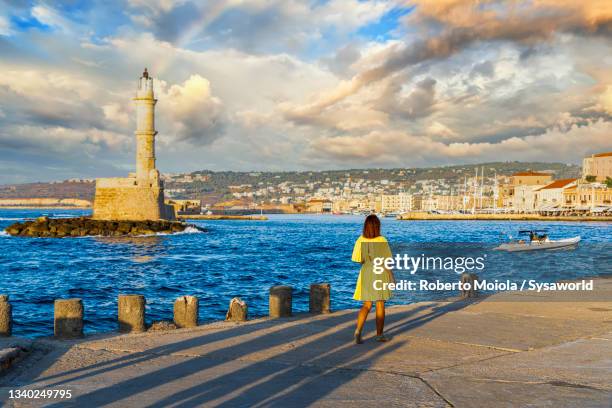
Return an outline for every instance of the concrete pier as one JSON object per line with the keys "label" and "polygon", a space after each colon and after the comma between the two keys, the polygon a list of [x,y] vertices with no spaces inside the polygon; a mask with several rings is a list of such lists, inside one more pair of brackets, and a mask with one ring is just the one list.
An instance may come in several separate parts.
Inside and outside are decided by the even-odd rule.
{"label": "concrete pier", "polygon": [[56,299],[54,303],[54,336],[57,338],[78,338],[83,336],[83,329],[84,307],[81,299],[77,298],[71,299]]}
{"label": "concrete pier", "polygon": [[270,288],[269,295],[269,317],[272,318],[288,317],[292,315],[292,288],[289,286],[275,286]]}
{"label": "concrete pier", "polygon": [[10,337],[12,334],[12,307],[9,301],[9,295],[0,295],[0,337]]}
{"label": "concrete pier", "polygon": [[[77,340],[36,339],[28,355],[0,378],[0,404],[8,407],[53,406],[106,406],[110,407],[177,406],[345,407],[350,406],[421,407],[553,407],[557,408],[596,407],[609,408],[612,395],[612,279],[595,278],[593,294],[583,293],[577,301],[575,294],[553,293],[509,293],[471,299],[451,299],[387,307],[385,331],[392,339],[384,344],[375,341],[374,313],[366,320],[362,345],[356,345],[352,340],[357,310],[342,310],[329,314],[299,314],[283,319],[254,319],[239,325],[223,321],[180,330],[119,335],[115,333],[96,335]],[[8,400],[8,389],[71,389],[71,400]],[[0,339],[0,349],[14,347],[15,338]]]}
{"label": "concrete pier", "polygon": [[331,313],[331,288],[329,283],[319,283],[317,284],[312,284],[310,287],[309,310],[310,313]]}
{"label": "concrete pier", "polygon": [[119,332],[142,332],[146,331],[145,320],[145,307],[146,301],[143,295],[132,294],[128,295],[118,295],[118,328]]}
{"label": "concrete pier", "polygon": [[179,328],[184,328],[195,327],[198,325],[199,309],[199,301],[197,297],[193,296],[180,296],[174,303],[174,323]]}

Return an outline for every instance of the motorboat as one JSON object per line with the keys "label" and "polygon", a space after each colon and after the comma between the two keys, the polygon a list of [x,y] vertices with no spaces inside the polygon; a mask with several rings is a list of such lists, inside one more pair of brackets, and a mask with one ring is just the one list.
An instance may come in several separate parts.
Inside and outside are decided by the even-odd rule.
{"label": "motorboat", "polygon": [[557,249],[563,248],[567,248],[575,246],[580,242],[581,238],[580,236],[556,240],[550,240],[546,234],[540,235],[539,236],[538,231],[520,231],[521,234],[529,233],[529,239],[515,241],[511,242],[503,243],[494,249],[510,252]]}

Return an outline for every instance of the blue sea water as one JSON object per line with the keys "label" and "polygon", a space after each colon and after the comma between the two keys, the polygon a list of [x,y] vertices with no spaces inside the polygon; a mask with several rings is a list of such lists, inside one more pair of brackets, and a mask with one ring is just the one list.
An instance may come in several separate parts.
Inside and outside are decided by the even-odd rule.
{"label": "blue sea water", "polygon": [[[332,307],[336,309],[358,307],[352,298],[359,267],[350,261],[354,242],[361,232],[363,217],[320,215],[272,215],[268,221],[194,221],[208,232],[132,238],[111,238],[93,237],[56,239],[11,237],[0,232],[0,293],[9,293],[13,307],[15,336],[45,336],[53,333],[53,303],[56,298],[78,297],[84,300],[87,332],[110,331],[116,329],[116,301],[119,293],[138,293],[147,296],[147,321],[171,319],[174,300],[181,295],[197,295],[200,300],[200,318],[202,322],[224,318],[230,298],[239,296],[247,300],[251,317],[267,315],[269,286],[286,284],[294,287],[294,311],[307,311],[309,284],[328,281],[332,286]],[[490,280],[527,277],[553,281],[577,277],[612,274],[609,252],[612,228],[610,223],[450,221],[400,221],[384,218],[382,230],[395,249],[404,247],[417,252],[421,242],[445,242],[461,249],[460,243],[477,243],[477,251],[486,251],[493,263],[478,275]],[[515,235],[519,229],[547,229],[553,239],[581,235],[583,240],[576,250],[515,254],[507,254],[492,250],[502,235]],[[43,215],[54,217],[69,217],[87,215],[87,211],[67,210],[0,210],[0,231],[14,222]],[[411,303],[453,293],[401,292],[390,303]]]}

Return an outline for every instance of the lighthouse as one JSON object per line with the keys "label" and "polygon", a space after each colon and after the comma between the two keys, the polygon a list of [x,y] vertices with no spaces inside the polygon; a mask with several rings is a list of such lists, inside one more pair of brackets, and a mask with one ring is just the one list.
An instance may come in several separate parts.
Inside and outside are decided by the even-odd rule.
{"label": "lighthouse", "polygon": [[136,105],[136,128],[135,132],[136,144],[136,172],[129,174],[127,178],[100,178],[96,180],[96,189],[94,203],[93,219],[105,220],[171,220],[175,218],[174,207],[164,204],[164,185],[156,168],[155,138],[157,134],[155,127],[155,106],[157,101],[154,96],[153,79],[146,68],[139,79],[136,95],[133,99]]}
{"label": "lighthouse", "polygon": [[157,101],[154,96],[153,83],[153,79],[149,75],[146,67],[143,73],[139,79],[137,93],[134,99],[136,106],[136,129],[135,133],[136,139],[136,177],[139,181],[146,182],[147,180],[159,178],[159,174],[156,169],[155,156],[155,137],[157,133],[155,129],[155,106]]}

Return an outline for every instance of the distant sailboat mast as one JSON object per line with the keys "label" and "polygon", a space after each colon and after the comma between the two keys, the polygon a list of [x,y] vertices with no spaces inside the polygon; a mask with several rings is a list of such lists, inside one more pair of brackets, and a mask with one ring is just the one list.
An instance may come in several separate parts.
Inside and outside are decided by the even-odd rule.
{"label": "distant sailboat mast", "polygon": [[467,183],[467,175],[464,175],[464,181],[463,200],[463,213],[465,213],[468,200]]}
{"label": "distant sailboat mast", "polygon": [[479,207],[481,211],[483,207],[483,200],[484,180],[484,166],[482,166],[481,169],[481,179],[479,185],[480,186],[479,193]]}
{"label": "distant sailboat mast", "polygon": [[478,169],[476,166],[475,171],[475,178],[473,184],[472,182],[473,188],[473,197],[472,214],[475,214],[476,210],[477,195],[478,177]]}
{"label": "distant sailboat mast", "polygon": [[494,177],[493,196],[493,212],[496,213],[497,211],[497,201],[499,196],[498,183],[496,171],[495,170]]}

